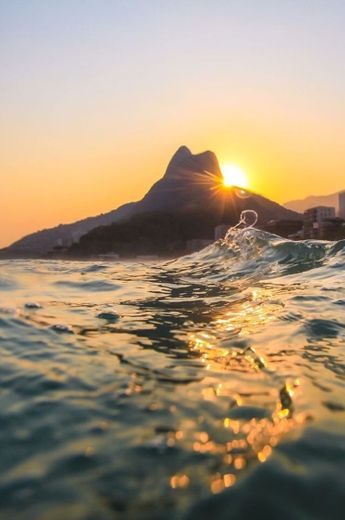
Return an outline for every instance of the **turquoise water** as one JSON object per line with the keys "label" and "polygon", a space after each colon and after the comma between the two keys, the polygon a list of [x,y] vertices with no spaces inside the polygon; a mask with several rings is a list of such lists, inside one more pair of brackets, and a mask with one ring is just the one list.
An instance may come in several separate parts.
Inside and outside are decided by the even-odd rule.
{"label": "turquoise water", "polygon": [[0,405],[1,427],[0,517],[6,519],[154,519],[343,518],[345,499],[345,356],[345,242],[292,242],[252,229],[246,229],[193,255],[165,263],[129,263],[22,260],[0,261],[0,324],[1,382]]}

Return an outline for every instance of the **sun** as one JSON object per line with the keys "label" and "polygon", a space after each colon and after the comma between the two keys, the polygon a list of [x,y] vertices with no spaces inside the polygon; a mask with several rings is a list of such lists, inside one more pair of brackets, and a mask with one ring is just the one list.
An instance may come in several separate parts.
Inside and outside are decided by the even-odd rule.
{"label": "sun", "polygon": [[247,175],[244,170],[243,170],[238,166],[234,164],[225,164],[221,166],[221,170],[223,177],[223,183],[225,187],[229,187],[234,186],[242,188],[248,188],[249,182]]}

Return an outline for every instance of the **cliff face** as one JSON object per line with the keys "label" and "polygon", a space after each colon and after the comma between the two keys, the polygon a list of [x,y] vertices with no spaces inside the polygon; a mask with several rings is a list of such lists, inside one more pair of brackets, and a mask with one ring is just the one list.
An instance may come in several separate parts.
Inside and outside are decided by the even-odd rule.
{"label": "cliff face", "polygon": [[258,195],[248,192],[246,198],[238,197],[235,190],[224,190],[221,185],[222,176],[217,158],[213,152],[208,151],[198,154],[194,154],[185,146],[181,146],[173,156],[162,178],[154,184],[142,200],[124,205],[115,210],[98,216],[92,217],[70,224],[62,225],[31,234],[19,240],[6,249],[6,255],[23,256],[43,255],[59,246],[68,247],[90,231],[100,226],[106,226],[119,222],[124,222],[135,215],[153,212],[168,212],[172,214],[176,212],[209,212],[217,222],[225,221],[231,223],[237,220],[240,213],[243,209],[255,209],[259,214],[259,219],[263,222],[273,219],[291,219],[298,218],[298,214],[283,207]]}

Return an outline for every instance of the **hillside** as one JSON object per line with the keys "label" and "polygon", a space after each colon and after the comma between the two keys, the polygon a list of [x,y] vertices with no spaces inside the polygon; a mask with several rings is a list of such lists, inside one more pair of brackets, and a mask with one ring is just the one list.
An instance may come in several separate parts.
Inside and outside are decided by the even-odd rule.
{"label": "hillside", "polygon": [[268,199],[248,191],[244,194],[238,190],[225,190],[222,184],[222,177],[217,158],[213,152],[208,151],[198,154],[193,154],[186,146],[181,146],[173,156],[163,177],[153,185],[147,194],[140,201],[126,204],[111,212],[79,221],[36,232],[21,239],[2,252],[6,256],[43,256],[55,249],[61,247],[70,247],[93,229],[117,223],[124,223],[135,215],[162,212],[171,214],[199,212],[201,208],[215,223],[227,222],[231,223],[237,221],[240,213],[243,209],[255,209],[259,215],[259,223],[263,223],[273,219],[297,219],[299,215]]}
{"label": "hillside", "polygon": [[306,210],[313,207],[318,206],[328,206],[335,207],[338,213],[339,207],[339,202],[338,198],[339,196],[339,192],[328,195],[320,196],[309,196],[303,199],[294,200],[284,203],[284,207],[288,209],[302,213]]}

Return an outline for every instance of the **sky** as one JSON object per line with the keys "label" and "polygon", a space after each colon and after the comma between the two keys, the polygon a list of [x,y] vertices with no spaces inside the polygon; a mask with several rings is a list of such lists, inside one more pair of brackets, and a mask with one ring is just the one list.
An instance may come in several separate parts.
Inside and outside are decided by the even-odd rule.
{"label": "sky", "polygon": [[140,199],[163,173],[173,153],[182,143],[196,153],[206,150],[215,151],[220,163],[235,163],[247,172],[250,188],[280,203],[309,195],[328,194],[345,188],[345,2],[341,0],[61,0],[0,0],[0,246],[5,246],[27,233],[111,210],[126,202]]}

